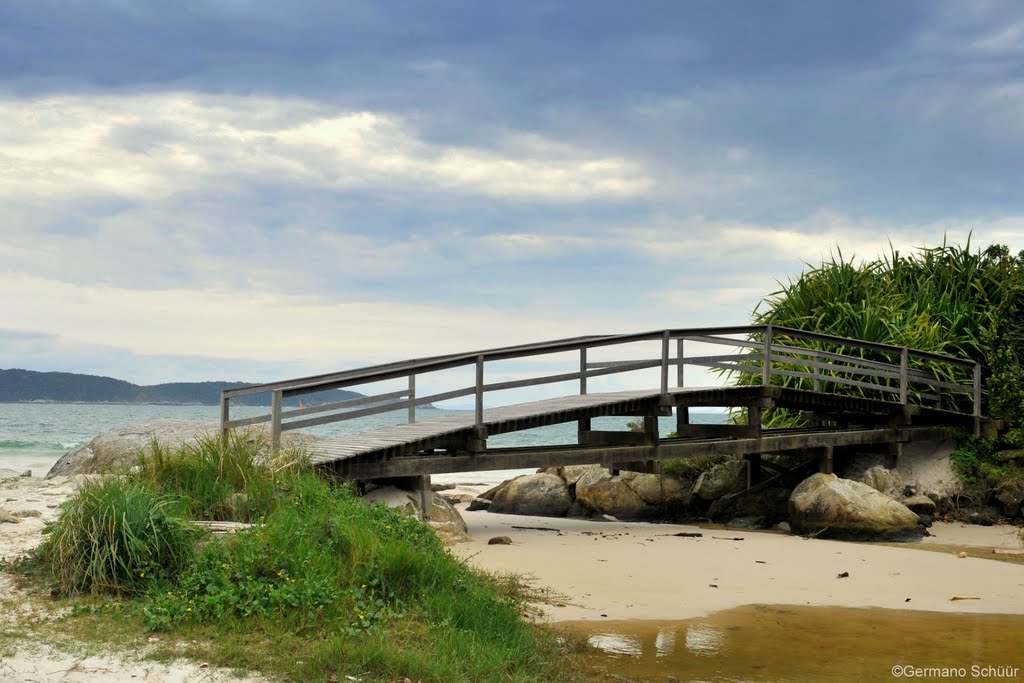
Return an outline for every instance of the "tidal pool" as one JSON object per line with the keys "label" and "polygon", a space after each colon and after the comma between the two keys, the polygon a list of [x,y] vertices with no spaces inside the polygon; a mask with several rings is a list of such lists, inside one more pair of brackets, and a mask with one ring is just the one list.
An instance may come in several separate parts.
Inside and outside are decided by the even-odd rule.
{"label": "tidal pool", "polygon": [[723,611],[707,617],[681,621],[566,622],[558,625],[585,640],[594,657],[597,680],[666,683],[672,681],[685,682],[892,681],[898,679],[921,681],[1024,681],[1024,616],[846,608],[755,605]]}

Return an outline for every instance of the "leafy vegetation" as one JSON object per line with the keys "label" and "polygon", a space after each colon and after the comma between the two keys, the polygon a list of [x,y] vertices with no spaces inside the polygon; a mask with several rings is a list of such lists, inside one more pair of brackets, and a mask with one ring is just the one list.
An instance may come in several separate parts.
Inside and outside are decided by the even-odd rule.
{"label": "leafy vegetation", "polygon": [[[888,256],[865,262],[844,259],[841,252],[819,266],[811,268],[764,299],[753,314],[754,324],[769,324],[950,355],[982,363],[985,389],[985,413],[1008,422],[1014,442],[1024,443],[1024,319],[1021,308],[1024,303],[1024,252],[1013,257],[1006,246],[995,245],[974,252],[968,245],[924,248],[908,255],[893,250]],[[772,376],[773,383],[800,386],[811,383],[809,379]],[[794,422],[796,416],[776,413],[768,417],[775,424]],[[740,382],[759,383],[759,376],[742,375]],[[785,343],[807,347],[815,345],[787,339]],[[876,358],[888,362],[899,362],[897,358]],[[839,350],[817,343],[821,350]],[[949,377],[963,383],[967,377]]]}
{"label": "leafy vegetation", "polygon": [[[213,439],[173,453],[158,449],[130,474],[88,484],[66,504],[29,569],[57,585],[62,595],[93,594],[116,596],[115,600],[75,597],[67,628],[92,638],[125,631],[125,625],[189,644],[194,654],[219,665],[253,669],[295,680],[328,680],[356,674],[364,681],[422,680],[427,681],[560,681],[572,679],[564,647],[553,632],[526,622],[523,584],[474,571],[448,554],[429,527],[381,506],[364,506],[348,488],[330,485],[307,467],[300,453],[272,464],[259,461],[264,444],[235,437],[225,444]],[[226,537],[212,537],[185,520],[193,515],[203,519],[238,517],[258,523]],[[241,496],[248,502],[243,506],[224,504]]]}

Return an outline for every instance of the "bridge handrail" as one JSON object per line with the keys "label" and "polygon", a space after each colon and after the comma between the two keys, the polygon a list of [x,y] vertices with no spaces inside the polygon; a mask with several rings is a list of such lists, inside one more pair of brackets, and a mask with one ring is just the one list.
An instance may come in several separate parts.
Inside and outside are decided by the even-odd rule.
{"label": "bridge handrail", "polygon": [[[668,367],[677,366],[677,386],[682,386],[684,365],[695,365],[748,374],[762,374],[765,385],[773,374],[812,379],[817,387],[822,383],[861,387],[899,395],[900,403],[908,403],[911,383],[973,396],[973,414],[980,417],[981,385],[980,363],[941,354],[771,325],[656,330],[637,333],[577,337],[387,363],[367,367],[227,390],[221,393],[221,423],[223,430],[270,421],[275,445],[283,431],[407,408],[410,422],[415,420],[415,407],[453,398],[476,395],[477,423],[481,424],[484,392],[576,380],[580,381],[580,393],[586,393],[587,378],[661,366],[661,392],[668,393]],[[483,380],[483,366],[488,362],[567,352],[580,352],[580,370],[526,379],[486,384]],[[319,392],[408,377],[409,386],[407,390],[285,411],[283,399]],[[475,364],[477,379],[473,386],[426,396],[416,396],[416,376]],[[587,363],[587,349],[661,339],[662,349],[661,359]],[[230,420],[230,399],[260,393],[273,394],[270,414]],[[779,337],[823,343],[835,347],[900,355],[900,365],[830,351],[773,343]],[[910,365],[910,359],[975,369],[971,385],[948,381]],[[686,358],[683,345],[686,340],[754,349],[753,353]],[[898,387],[840,377],[836,373],[899,381]],[[338,414],[295,420],[301,416],[360,406],[366,407]],[[772,366],[786,363],[813,371],[807,372]],[[673,359],[669,351],[671,339],[677,340],[677,353]],[[732,339],[728,335],[746,335],[746,339]]]}

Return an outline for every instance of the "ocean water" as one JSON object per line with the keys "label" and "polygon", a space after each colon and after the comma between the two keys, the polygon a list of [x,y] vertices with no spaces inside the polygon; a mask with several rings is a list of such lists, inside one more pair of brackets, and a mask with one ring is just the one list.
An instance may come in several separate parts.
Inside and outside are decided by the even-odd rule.
{"label": "ocean water", "polygon": [[[19,471],[30,469],[35,476],[42,476],[67,451],[87,443],[99,434],[113,428],[162,419],[173,419],[215,422],[219,419],[219,407],[130,404],[70,404],[0,403],[0,468]],[[576,442],[576,423],[572,422],[495,436],[488,441],[491,446],[504,447],[571,444]],[[313,434],[328,436],[357,432],[404,422],[406,411],[395,411],[331,424],[305,430]],[[495,483],[529,470],[501,470],[477,473],[460,473],[456,475],[433,475],[435,481]],[[594,429],[625,430],[629,417],[602,417],[593,420]],[[417,420],[427,420],[464,411],[427,408],[418,410]],[[266,414],[266,407],[232,407],[232,418]],[[690,417],[695,422],[716,423],[724,420],[723,412],[694,413]],[[660,419],[660,432],[666,434],[674,429],[674,417]]]}

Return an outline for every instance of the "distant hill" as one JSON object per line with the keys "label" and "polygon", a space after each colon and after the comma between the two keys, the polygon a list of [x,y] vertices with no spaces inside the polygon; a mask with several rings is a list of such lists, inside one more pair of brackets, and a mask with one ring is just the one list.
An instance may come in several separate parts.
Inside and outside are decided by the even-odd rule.
{"label": "distant hill", "polygon": [[[0,370],[0,403],[29,402],[141,403],[154,404],[217,405],[223,389],[253,386],[249,383],[216,381],[200,382],[178,382],[144,386],[108,377],[60,372],[40,372],[18,369]],[[343,390],[334,390],[302,396],[302,402],[306,404],[322,403],[360,397],[359,393]],[[232,405],[269,405],[269,394],[232,398]],[[298,399],[286,399],[286,405],[298,405]]]}

